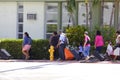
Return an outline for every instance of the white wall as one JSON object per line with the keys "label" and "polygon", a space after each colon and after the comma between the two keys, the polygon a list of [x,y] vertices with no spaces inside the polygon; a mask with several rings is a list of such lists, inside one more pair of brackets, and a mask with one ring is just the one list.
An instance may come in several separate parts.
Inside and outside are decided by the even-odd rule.
{"label": "white wall", "polygon": [[0,38],[16,38],[16,29],[17,31],[16,27],[17,23],[16,25],[17,17],[17,3],[15,2],[0,2]]}
{"label": "white wall", "polygon": [[[44,6],[44,2],[25,2],[23,3],[24,7],[24,30],[23,28],[24,32],[28,32],[31,37],[35,39],[43,39],[44,37],[44,11],[45,13],[44,9],[45,11]],[[31,14],[33,13],[34,15],[34,13],[37,14],[37,20],[27,20],[27,15],[28,13]]]}
{"label": "white wall", "polygon": [[120,29],[120,2],[119,4],[119,13],[118,22],[118,26]]}

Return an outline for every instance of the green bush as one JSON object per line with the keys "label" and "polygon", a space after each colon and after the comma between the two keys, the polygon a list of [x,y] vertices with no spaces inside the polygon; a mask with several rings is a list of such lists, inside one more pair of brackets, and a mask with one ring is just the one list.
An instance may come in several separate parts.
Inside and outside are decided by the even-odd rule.
{"label": "green bush", "polygon": [[88,29],[86,27],[82,26],[75,26],[71,27],[67,29],[66,28],[66,33],[69,40],[70,45],[76,46],[77,45],[81,42],[83,43],[84,39],[84,32]]}
{"label": "green bush", "polygon": [[[48,40],[33,40],[32,47],[30,52],[32,60],[33,59],[49,59],[49,55],[48,50],[49,46],[48,43],[49,45]],[[23,53],[22,55],[21,49],[22,51],[22,40],[21,39],[15,40],[10,40],[6,39],[8,40],[0,40],[0,48],[4,48],[5,49],[11,54],[14,59],[22,59]]]}
{"label": "green bush", "polygon": [[93,31],[92,29],[92,32],[88,32],[91,34],[89,34],[91,38],[91,40],[93,43],[92,45],[94,45],[94,38],[95,40],[96,31],[99,30],[101,31],[101,35],[103,36],[105,44],[105,47],[108,43],[108,41],[111,41],[114,45],[115,43],[115,39],[116,37],[115,32],[116,34],[116,29],[113,27],[105,26],[103,27],[95,27]]}
{"label": "green bush", "polygon": [[93,52],[94,48],[94,40],[96,35],[96,31],[99,30],[100,30],[102,35],[104,39],[105,45],[103,49],[103,52],[105,52],[107,44],[108,44],[108,41],[111,41],[114,45],[116,36],[115,33],[116,31],[114,27],[105,26],[103,27],[96,27],[91,31],[87,28],[84,26],[71,26],[73,27],[68,27],[70,28],[66,29],[66,33],[70,43],[70,45],[75,46],[77,46],[81,41],[83,44],[84,40],[84,31],[86,31],[87,30],[89,34],[88,35],[90,36],[91,40],[91,54]]}

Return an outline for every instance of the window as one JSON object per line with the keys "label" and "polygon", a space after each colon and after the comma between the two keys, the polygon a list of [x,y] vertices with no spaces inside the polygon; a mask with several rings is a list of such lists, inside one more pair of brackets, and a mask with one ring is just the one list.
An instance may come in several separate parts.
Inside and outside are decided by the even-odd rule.
{"label": "window", "polygon": [[23,20],[24,22],[23,17],[23,7],[22,3],[18,3],[18,38],[21,39],[23,38]]}
{"label": "window", "polygon": [[18,38],[21,39],[23,38],[23,34],[18,34]]}
{"label": "window", "polygon": [[23,5],[21,4],[19,4],[18,9],[19,12],[23,12]]}
{"label": "window", "polygon": [[18,32],[23,32],[23,24],[19,24],[18,26],[19,28],[18,27]]}
{"label": "window", "polygon": [[18,22],[23,22],[23,13],[18,13]]}
{"label": "window", "polygon": [[58,24],[58,3],[46,3],[46,38],[49,38],[51,34],[55,31],[57,31],[58,26],[57,28]]}
{"label": "window", "polygon": [[27,19],[30,20],[36,20],[37,19],[36,14],[27,14]]}
{"label": "window", "polygon": [[[110,21],[113,7],[113,3],[111,2],[104,2],[104,8],[103,12],[104,10],[103,15],[103,25],[110,25]],[[114,25],[114,16],[112,16],[112,25]],[[113,13],[113,15],[114,15],[114,14]]]}

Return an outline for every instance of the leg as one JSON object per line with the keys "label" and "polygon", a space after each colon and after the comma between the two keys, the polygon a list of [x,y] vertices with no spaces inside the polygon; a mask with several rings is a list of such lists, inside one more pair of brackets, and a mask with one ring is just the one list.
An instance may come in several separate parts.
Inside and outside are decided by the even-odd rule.
{"label": "leg", "polygon": [[62,43],[59,47],[59,55],[62,60],[65,60],[64,49],[65,49],[65,45],[63,44]]}
{"label": "leg", "polygon": [[30,55],[29,57],[29,51],[28,50],[24,50],[23,48],[22,52],[25,56],[25,59],[29,59]]}
{"label": "leg", "polygon": [[96,47],[96,51],[99,51],[97,52],[101,53],[102,47],[103,46],[98,46],[100,47]]}
{"label": "leg", "polygon": [[26,60],[28,60],[30,58],[29,53],[29,51],[27,51],[26,55],[27,53]]}
{"label": "leg", "polygon": [[89,55],[90,47],[88,46],[86,46],[84,50],[84,56],[86,57],[85,60],[88,60],[89,59]]}
{"label": "leg", "polygon": [[117,58],[117,56],[115,55],[113,60],[115,61]]}

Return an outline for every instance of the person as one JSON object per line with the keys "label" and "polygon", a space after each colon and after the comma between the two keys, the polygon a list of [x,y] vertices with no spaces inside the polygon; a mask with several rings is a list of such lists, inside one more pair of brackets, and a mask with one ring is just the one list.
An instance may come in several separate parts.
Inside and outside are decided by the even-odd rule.
{"label": "person", "polygon": [[106,54],[105,55],[107,60],[112,60],[113,52],[113,46],[111,41],[108,41],[107,49],[106,50]]}
{"label": "person", "polygon": [[113,55],[113,46],[111,41],[109,41],[107,47],[106,52],[108,56]]}
{"label": "person", "polygon": [[84,51],[83,46],[83,45],[84,44],[80,43],[79,48],[79,55],[81,60],[84,56],[83,55],[83,49]]}
{"label": "person", "polygon": [[53,33],[53,34],[50,39],[50,46],[54,46],[54,58],[57,59],[58,59],[58,55],[59,57],[58,53],[58,49],[57,45],[58,43],[59,37],[56,31],[54,32]]}
{"label": "person", "polygon": [[60,33],[58,44],[57,47],[58,45],[59,51],[59,60],[65,60],[65,57],[64,50],[66,46],[65,42],[64,42],[66,38],[65,32],[64,34],[61,30],[59,33]]}
{"label": "person", "polygon": [[22,52],[25,56],[25,58],[26,60],[30,58],[29,50],[31,49],[32,40],[28,33],[26,31],[24,34],[24,37],[22,45]]}
{"label": "person", "polygon": [[102,49],[102,48],[104,45],[104,43],[103,36],[102,36],[100,31],[98,31],[100,30],[96,31],[95,42],[94,41],[96,51],[98,51],[100,53]]}
{"label": "person", "polygon": [[90,37],[88,36],[88,32],[86,30],[84,33],[84,43],[83,47],[84,49],[83,53],[85,57],[85,60],[88,60],[89,58],[90,46]]}
{"label": "person", "polygon": [[120,31],[116,31],[116,37],[117,35],[116,41],[116,45],[114,47],[114,51],[113,52],[114,56],[115,56],[113,60],[116,60],[118,58],[116,57],[120,55]]}

